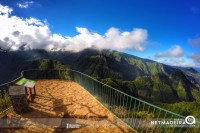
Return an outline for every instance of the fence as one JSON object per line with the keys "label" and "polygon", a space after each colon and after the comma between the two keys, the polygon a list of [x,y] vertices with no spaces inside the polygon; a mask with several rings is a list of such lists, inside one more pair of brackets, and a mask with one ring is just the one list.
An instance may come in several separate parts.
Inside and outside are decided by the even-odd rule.
{"label": "fence", "polygon": [[[185,117],[159,107],[127,94],[107,85],[83,73],[73,70],[26,70],[22,72],[22,76],[26,78],[33,79],[55,79],[70,80],[74,81],[78,83],[85,89],[105,107],[112,113],[117,116],[120,120],[127,124],[130,127],[135,130],[139,132],[149,133],[150,132],[173,132],[178,133],[186,132],[191,133],[195,132],[195,128],[183,127],[178,127],[180,128],[167,126],[157,125],[153,124],[155,121],[159,121],[160,119],[165,120],[173,121],[175,119],[185,119]],[[153,123],[152,122],[153,119]]]}

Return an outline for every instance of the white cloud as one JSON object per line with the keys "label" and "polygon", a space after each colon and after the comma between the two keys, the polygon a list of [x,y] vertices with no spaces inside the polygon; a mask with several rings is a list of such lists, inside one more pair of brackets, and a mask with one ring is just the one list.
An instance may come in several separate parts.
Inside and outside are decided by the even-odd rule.
{"label": "white cloud", "polygon": [[198,47],[200,47],[200,37],[197,38],[189,39],[188,42],[191,46]]}
{"label": "white cloud", "polygon": [[196,63],[200,63],[200,54],[196,53],[194,53],[188,57],[190,58]]}
{"label": "white cloud", "polygon": [[0,4],[0,15],[8,16],[8,15],[14,10],[8,7],[9,6],[4,6]]}
{"label": "white cloud", "polygon": [[32,17],[28,18],[21,18],[17,16],[12,15],[12,9],[6,6],[0,5],[0,23],[1,21],[0,28],[0,47],[6,48],[11,47],[12,50],[25,49],[42,49],[49,50],[54,48],[58,49],[76,51],[74,52],[80,51],[87,48],[106,49],[119,50],[123,50],[127,49],[132,50],[142,51],[145,49],[145,45],[148,35],[147,30],[138,28],[136,28],[130,31],[123,32],[116,28],[111,28],[107,30],[107,32],[103,35],[90,31],[86,28],[76,27],[78,34],[75,36],[67,36],[65,37],[59,34],[53,34],[50,29],[48,25],[45,21],[42,21]]}
{"label": "white cloud", "polygon": [[117,29],[115,28],[111,28],[103,35],[102,35],[88,31],[88,29],[84,28],[76,27],[77,32],[79,32],[79,34],[73,37],[67,37],[67,41],[69,45],[68,45],[67,49],[70,50],[80,51],[81,49],[88,48],[106,49],[123,50],[127,49],[132,50],[142,51],[144,50],[144,46],[147,38],[147,31],[143,29],[134,29],[130,32],[121,32]]}
{"label": "white cloud", "polygon": [[198,67],[200,66],[196,63],[192,62],[193,61],[186,59],[188,58],[180,57],[169,58],[165,57],[167,58],[152,58],[158,62],[168,65],[172,66],[187,67]]}
{"label": "white cloud", "polygon": [[184,55],[184,52],[182,48],[180,47],[182,46],[176,45],[172,46],[171,48],[164,52],[163,53],[159,52],[154,56],[156,57],[160,57],[158,58],[167,57],[180,57]]}
{"label": "white cloud", "polygon": [[185,59],[183,58],[169,58],[171,59],[166,59],[164,62],[169,65],[174,66],[185,66]]}
{"label": "white cloud", "polygon": [[17,3],[17,6],[20,8],[27,8],[31,5],[34,4],[34,1],[26,1],[22,3]]}
{"label": "white cloud", "polygon": [[29,25],[33,25],[44,26],[45,24],[45,23],[40,21],[40,20],[30,17],[29,19],[25,19],[25,20]]}

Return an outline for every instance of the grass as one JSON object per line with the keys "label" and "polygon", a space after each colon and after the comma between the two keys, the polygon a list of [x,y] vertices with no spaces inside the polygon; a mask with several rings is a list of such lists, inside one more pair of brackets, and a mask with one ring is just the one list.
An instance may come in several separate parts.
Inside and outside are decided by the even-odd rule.
{"label": "grass", "polygon": [[0,91],[0,112],[1,112],[6,109],[10,106],[10,98],[7,91]]}

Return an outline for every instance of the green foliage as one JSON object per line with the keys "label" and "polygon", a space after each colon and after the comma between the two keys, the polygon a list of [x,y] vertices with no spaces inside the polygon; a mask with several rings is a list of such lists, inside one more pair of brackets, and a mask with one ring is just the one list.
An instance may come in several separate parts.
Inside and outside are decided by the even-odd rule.
{"label": "green foliage", "polygon": [[127,81],[117,80],[110,78],[105,78],[107,79],[102,79],[101,81],[106,84],[112,87],[122,91],[133,96],[138,96],[136,87],[133,81]]}
{"label": "green foliage", "polygon": [[4,110],[10,106],[10,98],[7,91],[0,91],[0,112]]}
{"label": "green foliage", "polygon": [[[132,81],[126,81],[118,79],[108,78],[102,80],[102,82],[122,91],[130,95],[138,97],[144,100],[148,100],[150,102],[172,103],[183,101],[188,101],[188,97],[187,92],[185,89],[184,83],[182,81],[181,83],[181,78],[179,78],[179,81],[175,80],[171,80],[167,75],[161,74],[157,74],[155,75],[149,76],[145,76],[136,78],[136,80]],[[188,88],[192,91],[192,95],[194,95],[195,99],[200,99],[200,95],[198,95],[192,90],[196,90],[198,89]],[[199,92],[200,93],[198,90],[197,92]]]}
{"label": "green foliage", "polygon": [[45,59],[44,60],[40,60],[39,62],[38,69],[43,70],[47,69],[48,67],[49,60]]}
{"label": "green foliage", "polygon": [[43,60],[36,61],[34,62],[38,62],[38,69],[40,70],[53,69],[57,70],[62,69],[66,69],[70,67],[67,66],[62,64],[58,61],[54,60],[43,59]]}
{"label": "green foliage", "polygon": [[154,117],[153,113],[148,113],[148,111],[139,111],[137,112],[133,112],[133,116],[137,117],[138,118],[145,118],[149,119],[154,118]]}
{"label": "green foliage", "polygon": [[137,88],[140,89],[144,89],[151,90],[153,86],[153,80],[152,82],[151,77],[145,76],[143,77],[138,77],[134,82]]}
{"label": "green foliage", "polygon": [[200,103],[200,89],[193,89],[192,94],[194,97],[196,101],[196,102]]}
{"label": "green foliage", "polygon": [[121,73],[115,72],[109,68],[108,63],[105,57],[100,55],[95,55],[93,56],[85,56],[83,57],[75,63],[75,67],[74,68],[79,70],[87,74],[93,76],[91,77],[96,77],[102,79],[111,77],[114,78],[119,79],[117,78],[123,77],[119,74]]}
{"label": "green foliage", "polygon": [[32,62],[32,64],[34,67],[34,69],[40,69],[38,70],[29,71],[25,71],[24,75],[26,78],[33,79],[61,79],[70,80],[71,78],[71,74],[69,70],[68,71],[69,67],[68,66],[63,64],[58,61],[54,60],[42,59],[44,60],[40,60]]}
{"label": "green foliage", "polygon": [[200,103],[198,102],[178,102],[180,103],[168,104],[159,104],[157,105],[168,110],[175,112],[184,116],[192,115],[197,118],[199,118],[200,116],[200,110],[199,112],[200,107]]}
{"label": "green foliage", "polygon": [[186,100],[187,95],[186,94],[185,90],[181,82],[179,82],[177,88],[177,92],[180,99],[185,100]]}
{"label": "green foliage", "polygon": [[121,87],[110,78],[105,78],[107,79],[102,79],[101,81],[106,84],[114,88],[119,88]]}
{"label": "green foliage", "polygon": [[120,53],[115,51],[116,52],[110,53],[110,54],[114,56],[114,58],[118,61],[120,61],[121,57],[121,54]]}
{"label": "green foliage", "polygon": [[149,96],[150,98],[153,90],[153,80],[152,82],[151,77],[144,76],[146,77],[138,77],[134,82],[135,85],[137,89],[140,96],[149,98]]}
{"label": "green foliage", "polygon": [[60,61],[54,60],[44,59],[40,59],[42,60],[37,60],[29,62],[20,70],[33,69],[46,70],[55,69],[53,70],[67,69],[70,67],[67,65],[62,64]]}
{"label": "green foliage", "polygon": [[174,94],[173,90],[170,86],[159,80],[155,80],[154,83],[152,97],[153,101],[168,103],[172,103],[178,101],[178,99]]}

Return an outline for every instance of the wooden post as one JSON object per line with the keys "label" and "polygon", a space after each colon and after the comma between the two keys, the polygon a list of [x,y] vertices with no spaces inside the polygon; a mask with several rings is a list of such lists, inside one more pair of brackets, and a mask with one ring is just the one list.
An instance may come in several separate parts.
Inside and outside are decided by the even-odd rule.
{"label": "wooden post", "polygon": [[27,87],[25,87],[25,94],[28,95]]}
{"label": "wooden post", "polygon": [[33,101],[32,91],[30,87],[29,89],[30,97],[30,101]]}
{"label": "wooden post", "polygon": [[34,91],[34,95],[36,95],[36,91],[35,86],[33,87]]}

